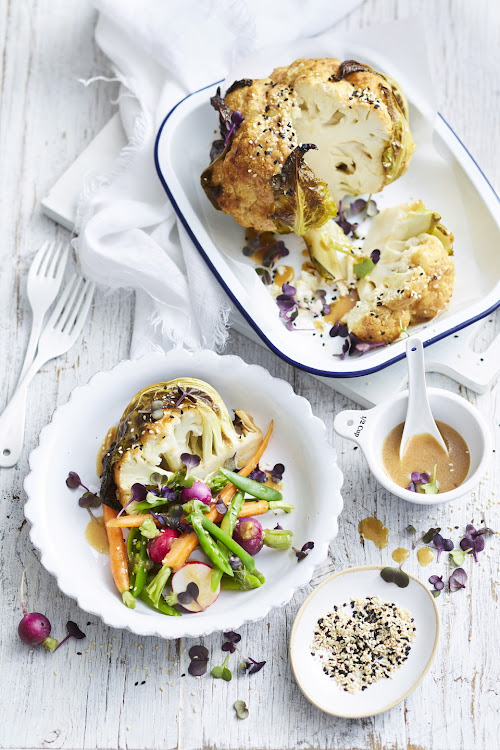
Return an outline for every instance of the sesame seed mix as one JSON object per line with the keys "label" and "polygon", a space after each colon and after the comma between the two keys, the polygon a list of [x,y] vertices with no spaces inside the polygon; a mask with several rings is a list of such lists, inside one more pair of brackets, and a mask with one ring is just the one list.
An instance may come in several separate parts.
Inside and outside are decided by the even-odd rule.
{"label": "sesame seed mix", "polygon": [[392,678],[394,671],[408,658],[415,635],[414,621],[409,611],[394,604],[383,601],[378,597],[352,599],[340,606],[334,606],[333,611],[318,620],[314,633],[314,639],[311,646],[311,655],[320,660],[324,673],[335,680],[344,691],[354,693],[365,689],[371,684],[385,677]]}

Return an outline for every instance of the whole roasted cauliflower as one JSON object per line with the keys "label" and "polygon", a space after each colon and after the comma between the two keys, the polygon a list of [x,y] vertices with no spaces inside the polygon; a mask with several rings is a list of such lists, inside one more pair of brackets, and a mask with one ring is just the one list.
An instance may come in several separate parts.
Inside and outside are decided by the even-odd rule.
{"label": "whole roasted cauliflower", "polygon": [[115,440],[105,454],[102,461],[101,496],[104,503],[118,510],[130,501],[132,484],[138,483],[147,486],[155,485],[150,476],[155,472],[167,476],[183,468],[182,453],[194,454],[200,457],[200,463],[190,473],[200,480],[227,463],[233,468],[244,462],[254,453],[262,438],[261,431],[247,412],[238,409],[233,423],[222,399],[215,389],[203,381],[190,378],[179,378],[174,380],[151,385],[136,394],[122,415]]}
{"label": "whole roasted cauliflower", "polygon": [[336,214],[336,204],[345,194],[376,193],[406,171],[414,148],[409,127],[406,100],[396,82],[366,65],[352,60],[341,62],[335,59],[303,59],[273,71],[269,79],[236,81],[228,90],[224,100],[218,95],[211,100],[220,117],[221,140],[214,142],[211,154],[212,162],[202,174],[201,183],[208,197],[216,208],[232,215],[238,223],[259,231],[292,232],[302,235],[310,229],[320,227]]}

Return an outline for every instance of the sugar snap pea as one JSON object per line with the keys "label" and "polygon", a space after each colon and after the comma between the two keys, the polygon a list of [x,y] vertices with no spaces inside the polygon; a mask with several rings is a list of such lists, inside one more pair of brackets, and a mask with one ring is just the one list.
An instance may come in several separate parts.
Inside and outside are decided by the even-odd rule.
{"label": "sugar snap pea", "polygon": [[[255,562],[252,556],[245,551],[233,538],[206,517],[201,515],[196,517],[207,532],[220,541],[234,554],[238,556],[245,567],[252,571],[255,569]],[[226,560],[225,562],[231,572],[230,575],[233,576],[233,572]],[[192,523],[191,519],[193,519],[194,513],[188,519]],[[219,548],[214,545],[218,552],[220,554]],[[223,572],[228,572],[225,568]]]}
{"label": "sugar snap pea", "polygon": [[181,616],[181,613],[169,605],[160,597],[157,606],[148,595],[147,592],[143,589],[138,596],[138,598],[151,607],[156,609],[164,614],[171,616]]}
{"label": "sugar snap pea", "polygon": [[233,484],[239,489],[261,500],[270,501],[279,501],[283,499],[282,493],[272,488],[236,473],[220,467],[219,471]]}
{"label": "sugar snap pea", "polygon": [[200,513],[193,513],[188,518],[189,523],[192,525],[202,549],[212,562],[225,573],[229,576],[234,576],[233,571],[228,562],[214,540],[210,535],[209,531],[204,527],[203,520],[204,516]]}

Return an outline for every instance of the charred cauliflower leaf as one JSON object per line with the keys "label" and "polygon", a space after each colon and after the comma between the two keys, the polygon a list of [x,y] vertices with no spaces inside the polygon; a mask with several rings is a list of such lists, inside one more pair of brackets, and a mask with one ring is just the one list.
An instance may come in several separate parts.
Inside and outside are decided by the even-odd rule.
{"label": "charred cauliflower leaf", "polygon": [[405,172],[414,149],[408,122],[407,104],[397,83],[370,67],[352,60],[341,62],[335,59],[301,59],[286,67],[275,69],[268,79],[236,81],[228,90],[224,100],[218,95],[210,100],[219,113],[221,137],[212,147],[210,164],[200,177],[202,185],[213,206],[232,215],[237,222],[260,231],[293,232],[303,235],[310,229],[320,227],[337,213],[335,204],[346,194],[375,193]]}
{"label": "charred cauliflower leaf", "polygon": [[122,415],[115,440],[102,459],[101,496],[104,503],[118,510],[132,499],[131,489],[133,484],[152,485],[151,476],[155,472],[168,476],[183,468],[182,453],[199,455],[201,461],[190,473],[200,480],[228,462],[235,464],[246,461],[255,451],[262,438],[262,433],[248,413],[238,410],[233,423],[222,399],[215,389],[203,381],[190,378],[180,378],[152,385],[136,394]]}

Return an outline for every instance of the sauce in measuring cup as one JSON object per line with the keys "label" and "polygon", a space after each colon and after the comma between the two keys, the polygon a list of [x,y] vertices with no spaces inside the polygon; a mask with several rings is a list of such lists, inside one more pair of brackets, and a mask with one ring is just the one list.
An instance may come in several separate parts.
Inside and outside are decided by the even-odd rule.
{"label": "sauce in measuring cup", "polygon": [[437,426],[448,449],[448,456],[441,448],[434,438],[428,434],[415,435],[410,440],[402,460],[399,455],[404,422],[399,424],[391,430],[385,439],[382,450],[382,459],[385,471],[392,480],[401,487],[407,488],[411,480],[411,472],[427,473],[432,480],[436,466],[436,477],[440,494],[454,489],[463,483],[467,476],[470,464],[469,450],[465,441],[457,431],[445,423],[437,421]]}

